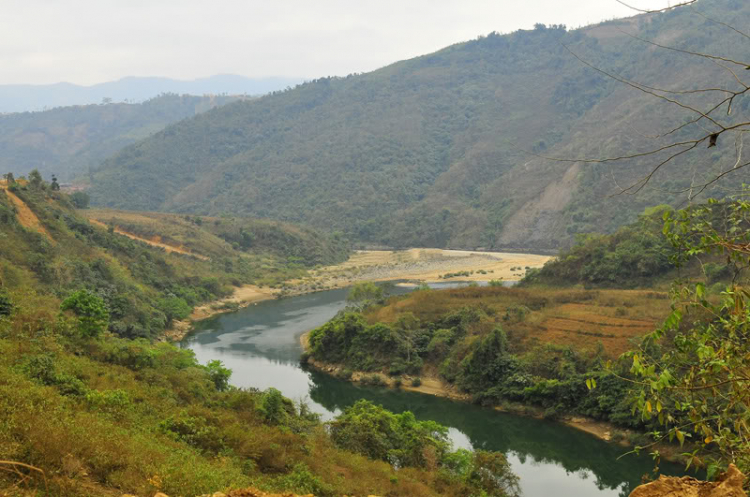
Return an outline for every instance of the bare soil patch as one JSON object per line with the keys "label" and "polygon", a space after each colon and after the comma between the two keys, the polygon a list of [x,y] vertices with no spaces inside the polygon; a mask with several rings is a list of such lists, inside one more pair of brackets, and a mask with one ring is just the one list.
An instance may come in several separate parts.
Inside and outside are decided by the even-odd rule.
{"label": "bare soil patch", "polygon": [[14,205],[17,212],[17,219],[24,228],[31,229],[45,235],[49,240],[54,241],[42,224],[38,218],[33,212],[25,203],[25,202],[7,188],[7,182],[4,180],[0,182],[0,189],[2,189]]}
{"label": "bare soil patch", "polygon": [[[115,225],[114,232],[116,233],[152,246],[164,249],[167,253],[177,253],[197,258],[203,260],[209,260],[210,258],[192,252],[183,246],[177,246],[163,243],[161,237],[157,236],[146,238],[126,231],[116,226]],[[89,222],[95,225],[106,229],[108,226],[103,222],[96,219],[90,218]]]}

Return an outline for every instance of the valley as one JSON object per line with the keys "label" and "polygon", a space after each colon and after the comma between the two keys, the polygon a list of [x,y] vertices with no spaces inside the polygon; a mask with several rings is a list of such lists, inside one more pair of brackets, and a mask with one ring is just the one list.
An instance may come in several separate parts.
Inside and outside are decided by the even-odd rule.
{"label": "valley", "polygon": [[52,3],[32,12],[20,1],[4,17],[20,20],[0,33],[8,53],[0,96],[0,497],[220,497],[249,495],[411,497],[747,497],[750,486],[750,336],[750,165],[743,143],[750,128],[750,61],[746,61],[750,3],[744,0],[618,1],[531,0],[507,5],[484,0],[406,5],[392,0],[334,8],[327,2],[289,6],[230,1],[221,5],[167,0],[159,5],[111,2],[74,10]]}

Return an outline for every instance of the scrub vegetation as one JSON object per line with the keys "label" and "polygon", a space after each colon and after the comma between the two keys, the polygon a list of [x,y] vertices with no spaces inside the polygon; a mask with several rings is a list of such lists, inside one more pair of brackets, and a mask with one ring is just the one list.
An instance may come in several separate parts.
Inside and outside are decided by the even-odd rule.
{"label": "scrub vegetation", "polygon": [[[74,209],[68,196],[42,181],[36,173],[0,188],[0,389],[0,487],[12,495],[39,492],[62,496],[132,494],[196,495],[251,486],[258,489],[330,496],[343,494],[450,495],[515,495],[517,481],[502,454],[452,451],[445,427],[404,414],[395,415],[369,403],[355,405],[326,427],[307,407],[284,398],[279,391],[240,390],[229,385],[231,373],[219,360],[200,365],[191,351],[154,341],[173,319],[185,318],[194,304],[228,294],[236,283],[270,283],[306,274],[304,269],[320,262],[331,264],[347,256],[345,241],[276,222],[101,212],[85,213],[102,219],[105,227],[92,225]],[[206,258],[166,252],[114,232],[115,225],[149,237],[153,231],[168,234],[165,241],[183,244]],[[34,215],[35,224],[20,223],[18,204],[9,199],[12,194]]]}

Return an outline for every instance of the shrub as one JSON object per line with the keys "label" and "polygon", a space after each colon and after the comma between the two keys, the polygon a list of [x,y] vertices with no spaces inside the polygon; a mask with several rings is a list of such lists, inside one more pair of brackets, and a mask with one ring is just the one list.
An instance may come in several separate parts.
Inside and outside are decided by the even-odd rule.
{"label": "shrub", "polygon": [[284,425],[292,409],[293,412],[293,406],[290,401],[283,396],[280,391],[274,388],[270,388],[262,395],[260,405],[258,409],[266,421],[271,424],[278,425]]}
{"label": "shrub", "polygon": [[85,290],[79,290],[71,295],[62,302],[61,307],[62,311],[71,311],[78,317],[78,328],[80,333],[85,337],[95,337],[101,334],[107,327],[109,319],[109,314],[103,300],[99,297]]}
{"label": "shrub", "polygon": [[79,209],[85,209],[89,207],[90,198],[88,194],[84,192],[76,192],[70,195],[71,199],[74,206]]}
{"label": "shrub", "polygon": [[14,308],[13,302],[8,295],[4,293],[0,293],[0,318],[10,316]]}
{"label": "shrub", "polygon": [[379,386],[383,386],[387,384],[382,377],[378,374],[371,374],[373,375],[363,376],[360,382],[366,385]]}
{"label": "shrub", "polygon": [[232,373],[231,369],[225,368],[221,360],[212,360],[207,363],[205,369],[208,373],[209,377],[218,391],[226,391],[229,387],[229,379]]}
{"label": "shrub", "polygon": [[158,303],[158,307],[166,316],[169,322],[176,320],[182,320],[187,318],[192,311],[191,306],[182,298],[172,295],[167,297],[160,299]]}
{"label": "shrub", "polygon": [[421,378],[417,377],[415,378],[413,378],[411,384],[413,387],[417,387],[421,386],[422,382]]}

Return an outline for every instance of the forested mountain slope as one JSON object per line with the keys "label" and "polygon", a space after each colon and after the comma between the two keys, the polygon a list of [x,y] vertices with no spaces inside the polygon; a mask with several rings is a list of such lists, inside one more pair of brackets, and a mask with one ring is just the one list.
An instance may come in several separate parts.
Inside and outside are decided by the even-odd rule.
{"label": "forested mountain slope", "polygon": [[173,123],[236,99],[236,97],[212,96],[203,97],[186,95],[166,94],[138,104],[116,103],[62,107],[40,112],[28,112],[9,114],[0,114],[0,173],[12,172],[16,175],[25,174],[36,168],[46,176],[53,174],[66,181],[88,173],[89,169],[124,147],[147,137]]}
{"label": "forested mountain slope", "polygon": [[[33,176],[31,182],[0,183],[0,455],[0,495],[52,495],[60,497],[142,495],[196,496],[247,487],[324,496],[351,495],[512,495],[517,481],[502,453],[453,451],[446,428],[432,421],[419,421],[409,412],[394,414],[365,401],[345,410],[330,430],[305,405],[284,398],[278,390],[239,389],[228,384],[231,373],[218,359],[201,365],[191,350],[153,341],[172,320],[185,318],[192,305],[228,294],[232,284],[254,281],[259,284],[304,276],[304,265],[288,254],[295,243],[305,245],[308,253],[341,254],[334,242],[280,222],[151,215],[134,218],[120,212],[104,219],[108,224],[118,219],[140,230],[164,228],[175,242],[186,236],[208,259],[167,253],[86,221],[63,194]],[[252,248],[233,240],[238,231],[242,240],[251,239]]]}
{"label": "forested mountain slope", "polygon": [[[234,103],[174,125],[108,159],[93,176],[92,199],[102,206],[212,214],[230,212],[299,222],[343,231],[360,240],[399,246],[556,248],[570,243],[577,232],[610,231],[634,219],[647,205],[684,202],[686,194],[676,193],[698,174],[735,160],[733,143],[724,139],[716,148],[696,150],[661,168],[649,187],[637,196],[611,196],[649,172],[664,157],[646,157],[630,161],[603,163],[550,161],[534,155],[599,158],[627,154],[663,145],[667,139],[680,140],[696,130],[690,125],[660,141],[648,138],[692,116],[685,111],[598,73],[576,58],[573,53],[596,66],[647,85],[676,89],[737,86],[731,74],[710,60],[658,48],[628,36],[626,32],[683,49],[740,57],[746,39],[687,8],[664,13],[644,15],[571,31],[555,25],[506,35],[493,34],[366,74],[321,79],[253,101]],[[701,0],[694,9],[743,27],[750,18],[750,3],[734,0]],[[706,93],[682,95],[691,105],[705,105]],[[736,98],[733,112],[747,114],[750,98]],[[745,172],[727,177],[731,185],[749,179]]]}
{"label": "forested mountain slope", "polygon": [[[282,223],[239,218],[228,219],[186,218],[164,214],[133,217],[125,213],[94,212],[91,217],[101,222],[91,223],[73,208],[68,195],[53,190],[44,183],[19,182],[9,185],[0,181],[0,290],[23,295],[37,294],[50,299],[63,299],[75,291],[86,290],[102,298],[110,314],[109,330],[125,338],[156,338],[175,320],[185,319],[194,306],[232,294],[233,286],[244,284],[274,285],[289,279],[304,276],[308,266],[341,262],[349,255],[346,241]],[[125,229],[147,240],[157,235],[166,245],[183,247],[182,254],[170,253],[116,233],[115,228]]]}

